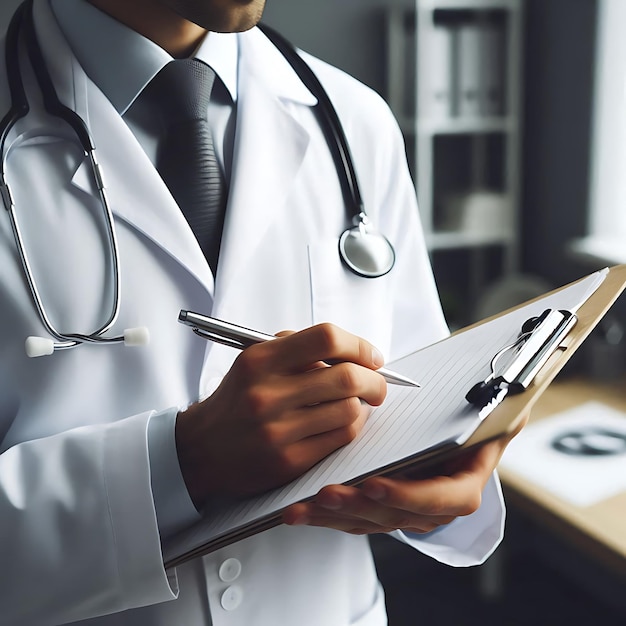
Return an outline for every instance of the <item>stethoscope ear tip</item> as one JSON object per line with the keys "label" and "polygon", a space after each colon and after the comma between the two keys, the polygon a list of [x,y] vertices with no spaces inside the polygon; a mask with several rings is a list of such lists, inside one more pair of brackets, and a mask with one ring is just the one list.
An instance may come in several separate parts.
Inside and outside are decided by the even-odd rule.
{"label": "stethoscope ear tip", "polygon": [[150,336],[148,328],[144,327],[137,327],[133,328],[125,329],[123,336],[124,338],[124,344],[127,346],[144,346],[149,344],[150,340]]}
{"label": "stethoscope ear tip", "polygon": [[29,336],[25,341],[25,350],[28,357],[32,358],[54,354],[54,343],[52,339],[34,336]]}
{"label": "stethoscope ear tip", "polygon": [[[145,346],[149,344],[150,338],[149,330],[145,327],[130,328],[125,330],[123,336],[108,340],[100,338],[96,335],[87,337],[82,335],[82,341],[89,341],[95,337],[94,343],[105,343],[110,342],[119,343],[123,341],[124,345],[133,347],[138,346]],[[56,348],[62,349],[66,347],[74,347],[71,343],[67,345],[60,343],[56,345],[52,339],[35,336],[28,336],[25,342],[25,350],[28,357],[32,358],[49,355],[53,354]]]}

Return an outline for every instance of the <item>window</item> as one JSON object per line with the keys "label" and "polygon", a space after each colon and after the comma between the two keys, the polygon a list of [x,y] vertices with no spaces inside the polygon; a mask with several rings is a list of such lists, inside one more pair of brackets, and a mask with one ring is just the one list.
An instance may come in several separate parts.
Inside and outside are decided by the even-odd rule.
{"label": "window", "polygon": [[593,119],[592,124],[591,161],[588,226],[588,236],[573,243],[573,251],[610,264],[626,263],[626,40],[623,30],[626,19],[626,2],[622,0],[601,0],[598,4],[598,28],[596,42],[596,69]]}

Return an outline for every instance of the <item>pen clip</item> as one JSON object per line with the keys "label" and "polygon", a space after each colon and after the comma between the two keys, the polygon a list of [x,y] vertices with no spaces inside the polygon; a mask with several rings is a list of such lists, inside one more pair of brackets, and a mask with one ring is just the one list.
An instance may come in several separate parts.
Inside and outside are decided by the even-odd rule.
{"label": "pen clip", "polygon": [[241,350],[245,349],[250,344],[238,340],[194,327],[192,327],[193,332],[204,339],[208,340]]}

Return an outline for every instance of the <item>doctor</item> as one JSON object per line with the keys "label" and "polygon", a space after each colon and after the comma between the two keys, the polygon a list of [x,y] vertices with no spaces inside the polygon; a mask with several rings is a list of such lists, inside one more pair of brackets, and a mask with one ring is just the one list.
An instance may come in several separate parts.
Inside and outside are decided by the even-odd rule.
{"label": "doctor", "polygon": [[[446,336],[446,330],[423,240],[400,133],[386,105],[373,92],[336,69],[305,55],[331,97],[349,140],[368,214],[396,248],[396,264],[388,274],[372,280],[354,275],[340,262],[336,239],[346,227],[346,212],[335,166],[313,110],[317,100],[256,25],[265,0],[34,0],[33,17],[37,39],[60,100],[87,123],[99,153],[119,242],[121,293],[119,314],[111,333],[142,325],[151,330],[149,346],[85,345],[44,357],[27,358],[23,338],[46,333],[27,284],[6,212],[0,213],[0,440],[0,624],[50,625],[82,621],[95,625],[381,626],[386,623],[383,592],[378,582],[366,535],[385,531],[438,560],[458,567],[482,563],[502,538],[504,512],[495,467],[507,441],[489,443],[464,464],[428,481],[371,479],[360,489],[329,485],[313,503],[295,505],[284,513],[285,524],[167,572],[162,565],[161,541],[210,511],[214,499],[257,493],[291,479],[358,434],[371,406],[384,402],[386,382],[375,370],[385,362]],[[10,132],[4,156],[18,218],[42,300],[55,327],[66,331],[98,328],[111,306],[109,250],[104,239],[101,208],[82,153],[62,121],[46,114],[24,50],[19,59],[31,110]],[[213,68],[218,76],[208,111],[219,161],[229,189],[218,267],[214,275],[178,205],[154,166],[158,142],[133,105],[151,79],[172,59],[194,56]],[[176,322],[180,308],[203,311],[264,332],[306,329],[241,352],[202,340]],[[5,72],[0,77],[0,110],[11,107]],[[322,360],[342,361],[330,367],[315,367]]]}

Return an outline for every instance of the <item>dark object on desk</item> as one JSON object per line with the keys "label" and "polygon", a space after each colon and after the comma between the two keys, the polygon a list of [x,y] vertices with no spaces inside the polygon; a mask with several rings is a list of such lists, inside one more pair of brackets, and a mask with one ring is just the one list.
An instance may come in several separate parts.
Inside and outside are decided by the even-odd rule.
{"label": "dark object on desk", "polygon": [[551,445],[554,449],[567,455],[593,457],[626,454],[626,433],[599,427],[590,426],[590,427],[567,431],[559,435],[552,440]]}

